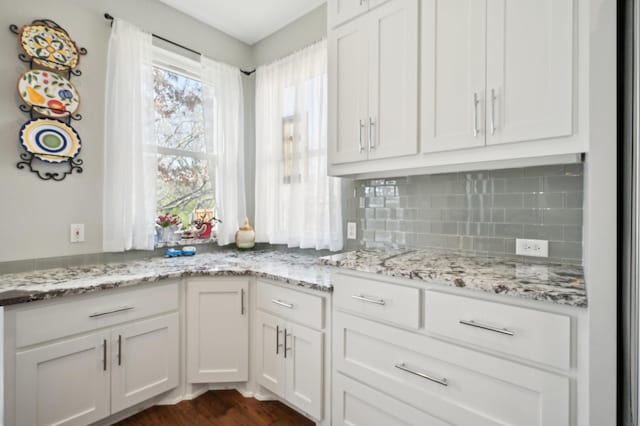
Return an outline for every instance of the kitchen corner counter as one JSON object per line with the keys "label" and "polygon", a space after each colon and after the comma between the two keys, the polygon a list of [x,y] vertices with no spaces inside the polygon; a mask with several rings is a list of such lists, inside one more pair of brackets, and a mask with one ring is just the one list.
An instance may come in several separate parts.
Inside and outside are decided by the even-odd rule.
{"label": "kitchen corner counter", "polygon": [[492,293],[583,308],[587,306],[587,295],[583,267],[575,265],[547,264],[535,264],[525,263],[506,257],[484,256],[472,256],[455,252],[424,250],[403,251],[399,250],[383,251],[374,251],[360,250],[321,258],[321,262],[326,265],[355,271],[372,273],[390,277],[405,278],[431,283]]}
{"label": "kitchen corner counter", "polygon": [[54,298],[75,294],[83,294],[103,290],[159,281],[164,279],[201,276],[229,277],[238,276],[254,276],[286,283],[295,286],[327,292],[333,291],[330,281],[330,268],[320,264],[316,254],[274,250],[259,250],[247,252],[227,251],[200,254],[190,257],[166,258],[153,258],[137,261],[51,269],[30,272],[0,275],[0,306],[4,306]]}

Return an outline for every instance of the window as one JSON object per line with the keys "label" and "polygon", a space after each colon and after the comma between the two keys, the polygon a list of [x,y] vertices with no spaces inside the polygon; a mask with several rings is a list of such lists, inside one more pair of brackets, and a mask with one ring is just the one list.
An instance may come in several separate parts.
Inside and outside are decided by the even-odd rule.
{"label": "window", "polygon": [[215,206],[214,188],[215,166],[215,156],[206,150],[203,96],[203,87],[199,77],[198,63],[157,50],[155,55],[153,68],[155,128],[158,157],[156,191],[158,215],[175,214],[179,216],[183,224],[188,224],[204,215],[210,220]]}

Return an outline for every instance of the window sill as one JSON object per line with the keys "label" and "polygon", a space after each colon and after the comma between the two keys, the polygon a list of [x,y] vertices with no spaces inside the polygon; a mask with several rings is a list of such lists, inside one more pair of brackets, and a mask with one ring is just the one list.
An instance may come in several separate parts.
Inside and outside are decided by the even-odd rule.
{"label": "window sill", "polygon": [[175,242],[159,242],[154,245],[154,249],[170,248],[182,246],[193,246],[209,244],[215,243],[218,241],[215,239],[182,239]]}

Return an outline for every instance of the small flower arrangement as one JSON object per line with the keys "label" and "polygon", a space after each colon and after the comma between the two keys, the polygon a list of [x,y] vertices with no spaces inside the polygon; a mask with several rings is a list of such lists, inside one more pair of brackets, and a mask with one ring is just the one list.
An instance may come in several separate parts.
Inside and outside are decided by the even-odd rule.
{"label": "small flower arrangement", "polygon": [[169,227],[173,225],[179,225],[181,224],[181,220],[178,215],[174,214],[167,214],[165,215],[159,215],[156,221],[157,224],[163,228],[165,228]]}

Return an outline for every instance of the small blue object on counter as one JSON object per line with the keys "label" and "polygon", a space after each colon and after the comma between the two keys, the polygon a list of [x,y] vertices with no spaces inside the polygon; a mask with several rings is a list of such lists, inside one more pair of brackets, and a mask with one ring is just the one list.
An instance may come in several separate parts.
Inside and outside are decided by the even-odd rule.
{"label": "small blue object on counter", "polygon": [[171,248],[170,248],[165,251],[165,257],[170,258],[176,257],[180,257],[182,255],[182,251],[177,249]]}
{"label": "small blue object on counter", "polygon": [[186,246],[182,248],[182,256],[193,256],[195,255],[197,251],[195,246]]}

